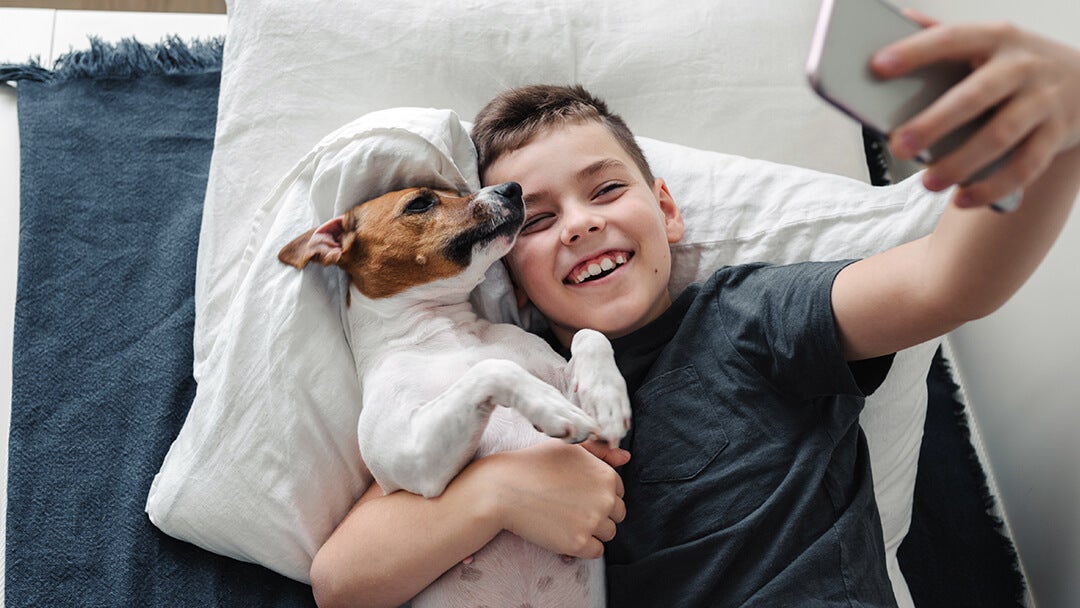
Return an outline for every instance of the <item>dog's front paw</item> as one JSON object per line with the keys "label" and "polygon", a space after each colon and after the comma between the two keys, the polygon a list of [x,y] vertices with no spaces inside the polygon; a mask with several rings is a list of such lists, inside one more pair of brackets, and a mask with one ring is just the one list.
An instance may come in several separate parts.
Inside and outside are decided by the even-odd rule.
{"label": "dog's front paw", "polygon": [[597,421],[599,438],[612,446],[617,446],[630,427],[631,407],[622,375],[596,374],[602,377],[592,377],[588,375],[579,375],[576,380],[577,396],[583,410],[591,414]]}
{"label": "dog's front paw", "polygon": [[592,330],[581,330],[575,336],[571,345],[572,355],[570,368],[572,387],[583,410],[590,414],[596,419],[599,428],[598,437],[615,447],[630,428],[631,406],[625,382],[614,361],[613,352],[606,337]]}
{"label": "dog's front paw", "polygon": [[568,401],[557,391],[552,389],[552,401],[545,403],[546,399],[538,399],[531,404],[534,407],[518,408],[526,411],[522,411],[538,430],[552,437],[558,438],[571,443],[580,443],[588,439],[591,434],[599,433],[599,427],[595,419],[585,411]]}

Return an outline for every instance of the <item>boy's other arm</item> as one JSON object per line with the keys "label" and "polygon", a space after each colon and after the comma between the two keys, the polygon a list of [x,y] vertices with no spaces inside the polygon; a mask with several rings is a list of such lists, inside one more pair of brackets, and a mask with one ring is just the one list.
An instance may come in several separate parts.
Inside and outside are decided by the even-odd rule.
{"label": "boy's other arm", "polygon": [[[839,273],[832,289],[833,306],[845,355],[851,361],[890,353],[947,333],[967,321],[985,316],[1000,307],[1032,275],[1060,232],[1080,188],[1080,51],[1004,25],[937,26],[921,18],[930,27],[878,54],[874,68],[890,77],[924,64],[945,59],[969,61],[975,72],[924,112],[895,131],[889,144],[895,155],[908,158],[954,128],[996,105],[995,117],[958,150],[931,165],[924,176],[924,185],[938,191],[964,181],[985,163],[1013,148],[1008,164],[983,182],[959,187],[953,201],[931,235],[852,264]],[[1019,188],[1024,188],[1024,199],[1018,212],[997,214],[984,206]]]}
{"label": "boy's other arm", "polygon": [[357,502],[314,558],[311,570],[313,592],[319,606],[398,606],[414,596],[450,568],[476,552],[504,529],[555,552],[582,558],[600,557],[603,550],[602,542],[613,538],[616,524],[625,517],[621,480],[612,467],[624,465],[630,455],[622,449],[610,449],[602,442],[587,442],[584,448],[552,439],[522,450],[495,454],[469,464],[437,498],[429,499],[402,491],[384,496],[375,483]]}

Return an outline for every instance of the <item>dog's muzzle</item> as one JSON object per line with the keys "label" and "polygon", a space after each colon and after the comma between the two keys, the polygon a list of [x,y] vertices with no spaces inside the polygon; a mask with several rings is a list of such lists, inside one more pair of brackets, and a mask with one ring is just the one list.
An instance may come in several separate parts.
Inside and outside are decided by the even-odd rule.
{"label": "dog's muzzle", "polygon": [[524,204],[521,197],[522,190],[518,182],[507,182],[484,188],[475,194],[471,203],[471,213],[477,222],[475,226],[452,239],[446,250],[447,258],[464,267],[470,263],[473,249],[477,246],[483,246],[503,236],[513,241],[525,221]]}

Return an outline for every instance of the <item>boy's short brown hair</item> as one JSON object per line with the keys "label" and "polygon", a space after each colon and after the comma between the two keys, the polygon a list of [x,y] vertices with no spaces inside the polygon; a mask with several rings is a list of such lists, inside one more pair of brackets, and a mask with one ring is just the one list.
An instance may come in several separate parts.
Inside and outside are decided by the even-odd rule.
{"label": "boy's short brown hair", "polygon": [[471,135],[478,153],[479,172],[482,177],[489,166],[501,156],[525,145],[536,135],[547,128],[588,121],[595,121],[605,126],[629,155],[650,185],[655,180],[652,172],[632,133],[621,117],[609,111],[605,102],[591,94],[583,86],[531,85],[504,91],[486,104],[476,116]]}

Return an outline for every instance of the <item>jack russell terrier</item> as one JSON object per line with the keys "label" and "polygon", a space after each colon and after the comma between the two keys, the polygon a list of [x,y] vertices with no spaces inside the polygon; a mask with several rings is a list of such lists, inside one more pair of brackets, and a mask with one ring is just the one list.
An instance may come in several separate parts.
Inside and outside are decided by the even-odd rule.
{"label": "jack russell terrier", "polygon": [[[471,459],[540,442],[546,435],[580,443],[591,434],[615,444],[629,428],[630,406],[624,381],[616,367],[609,341],[597,331],[583,330],[574,335],[569,363],[542,339],[512,324],[494,324],[478,317],[469,302],[470,291],[482,281],[489,266],[509,252],[525,219],[520,186],[510,181],[467,196],[425,188],[412,188],[389,193],[364,203],[293,240],[280,251],[278,260],[301,269],[313,260],[342,268],[348,275],[352,349],[363,389],[363,405],[358,424],[359,452],[384,493],[402,489],[428,497],[436,497]],[[476,554],[449,570],[413,600],[413,607],[535,606],[604,606],[603,560],[570,560],[528,543],[505,530]]]}

